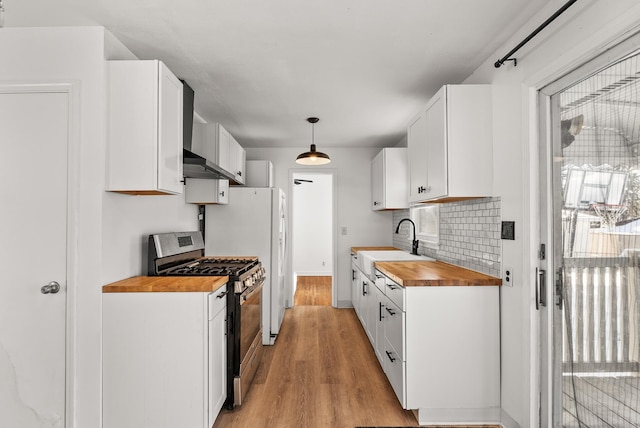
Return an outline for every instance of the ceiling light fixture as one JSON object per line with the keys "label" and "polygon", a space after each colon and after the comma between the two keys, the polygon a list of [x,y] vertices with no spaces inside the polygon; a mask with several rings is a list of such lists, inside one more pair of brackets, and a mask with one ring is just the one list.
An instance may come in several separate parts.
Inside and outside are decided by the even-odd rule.
{"label": "ceiling light fixture", "polygon": [[314,125],[320,120],[315,117],[311,117],[306,120],[312,124],[312,143],[309,151],[301,154],[296,158],[296,163],[304,165],[321,165],[330,163],[331,161],[328,155],[324,153],[316,151],[316,147],[314,139]]}

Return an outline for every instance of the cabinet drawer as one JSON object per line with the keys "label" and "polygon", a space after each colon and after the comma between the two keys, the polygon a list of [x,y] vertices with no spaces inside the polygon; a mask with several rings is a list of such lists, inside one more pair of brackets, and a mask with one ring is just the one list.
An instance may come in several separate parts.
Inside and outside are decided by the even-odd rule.
{"label": "cabinet drawer", "polygon": [[384,318],[384,332],[385,338],[394,349],[401,361],[406,361],[405,354],[404,338],[405,324],[405,312],[402,311],[386,297],[383,309],[382,310]]}
{"label": "cabinet drawer", "polygon": [[406,363],[400,359],[388,340],[385,343],[385,351],[383,357],[384,362],[383,367],[388,379],[392,386],[403,408],[406,408]]}
{"label": "cabinet drawer", "polygon": [[211,320],[221,311],[226,309],[227,297],[226,299],[227,289],[228,285],[225,285],[220,288],[214,292],[208,295],[208,319]]}
{"label": "cabinet drawer", "polygon": [[384,289],[385,294],[401,311],[405,311],[405,289],[393,281],[386,277],[385,278],[385,291]]}

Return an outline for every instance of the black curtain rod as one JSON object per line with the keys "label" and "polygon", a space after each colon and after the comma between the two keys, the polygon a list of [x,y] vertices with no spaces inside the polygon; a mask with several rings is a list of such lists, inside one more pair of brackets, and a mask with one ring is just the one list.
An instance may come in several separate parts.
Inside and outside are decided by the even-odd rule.
{"label": "black curtain rod", "polygon": [[579,0],[571,0],[566,3],[557,11],[543,23],[531,33],[522,41],[514,48],[502,58],[494,63],[495,68],[499,68],[507,61],[513,61],[516,66],[517,62],[516,58],[511,58],[511,56],[527,43],[541,31],[546,27],[559,16],[564,12],[572,5]]}

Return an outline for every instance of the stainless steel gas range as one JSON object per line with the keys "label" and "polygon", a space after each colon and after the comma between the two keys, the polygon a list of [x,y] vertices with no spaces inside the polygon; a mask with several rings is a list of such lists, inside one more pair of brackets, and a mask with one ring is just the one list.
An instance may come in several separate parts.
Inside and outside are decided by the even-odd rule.
{"label": "stainless steel gas range", "polygon": [[257,257],[245,256],[204,257],[204,243],[200,231],[156,234],[149,236],[148,267],[148,276],[229,276],[229,289],[234,291],[227,294],[227,399],[225,405],[229,409],[241,404],[250,386],[260,361],[262,353],[261,309],[261,292],[265,277],[265,271]]}

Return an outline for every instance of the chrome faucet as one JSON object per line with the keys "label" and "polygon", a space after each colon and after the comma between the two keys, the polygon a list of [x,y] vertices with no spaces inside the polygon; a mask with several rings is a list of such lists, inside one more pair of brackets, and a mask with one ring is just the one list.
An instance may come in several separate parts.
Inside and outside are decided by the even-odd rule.
{"label": "chrome faucet", "polygon": [[408,218],[403,218],[405,219],[400,220],[396,229],[395,232],[397,234],[399,233],[400,225],[405,221],[409,221],[413,226],[413,235],[412,246],[412,250],[411,254],[416,255],[418,255],[418,250],[419,242],[416,238],[416,229],[415,224],[412,220]]}

